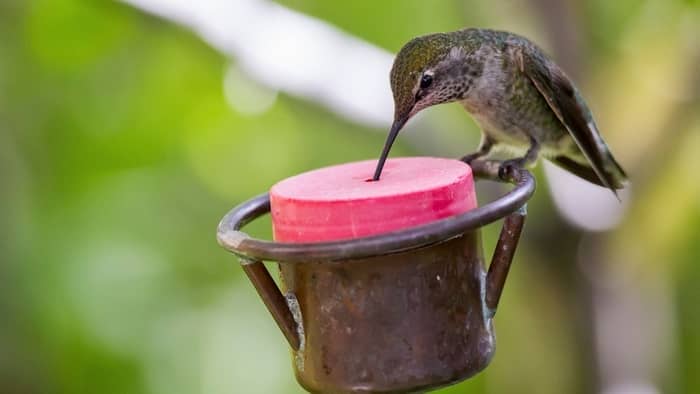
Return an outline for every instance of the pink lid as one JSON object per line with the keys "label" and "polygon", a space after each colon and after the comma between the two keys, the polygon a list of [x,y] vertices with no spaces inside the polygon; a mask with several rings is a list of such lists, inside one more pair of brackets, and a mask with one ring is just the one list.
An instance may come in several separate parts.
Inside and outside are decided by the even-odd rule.
{"label": "pink lid", "polygon": [[441,158],[415,157],[388,160],[380,180],[376,182],[367,182],[372,177],[377,161],[370,160],[339,165],[318,169],[286,179],[273,186],[270,193],[274,240],[285,242],[317,242],[360,237],[408,228],[465,212],[477,206],[471,168],[461,161]]}

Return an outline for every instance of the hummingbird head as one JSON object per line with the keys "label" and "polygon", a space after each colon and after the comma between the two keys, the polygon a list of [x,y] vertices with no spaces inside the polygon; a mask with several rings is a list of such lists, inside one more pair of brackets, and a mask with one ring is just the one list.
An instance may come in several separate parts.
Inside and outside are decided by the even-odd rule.
{"label": "hummingbird head", "polygon": [[408,42],[399,52],[395,59],[390,75],[390,80],[394,101],[394,120],[374,175],[374,180],[378,180],[386,158],[393,143],[399,132],[410,118],[418,112],[427,107],[462,99],[469,89],[471,80],[474,76],[474,65],[470,64],[467,51],[468,43],[460,40],[455,36],[460,32],[432,34],[416,38]]}

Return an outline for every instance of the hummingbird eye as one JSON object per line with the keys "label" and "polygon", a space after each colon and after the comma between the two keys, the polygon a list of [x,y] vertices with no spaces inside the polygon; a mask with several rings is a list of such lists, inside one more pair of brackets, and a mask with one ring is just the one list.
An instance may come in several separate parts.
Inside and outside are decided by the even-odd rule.
{"label": "hummingbird eye", "polygon": [[421,89],[425,89],[429,87],[432,83],[433,82],[433,78],[432,75],[426,74],[424,74],[421,79],[420,83],[420,87]]}

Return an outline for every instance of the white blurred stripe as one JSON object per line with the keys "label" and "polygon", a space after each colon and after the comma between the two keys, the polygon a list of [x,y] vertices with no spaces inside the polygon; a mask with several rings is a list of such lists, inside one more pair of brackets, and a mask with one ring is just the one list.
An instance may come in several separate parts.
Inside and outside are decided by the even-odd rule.
{"label": "white blurred stripe", "polygon": [[235,58],[239,66],[256,80],[272,88],[284,91],[292,95],[310,99],[353,121],[366,125],[384,128],[392,121],[393,103],[389,86],[388,74],[392,63],[392,54],[343,32],[327,23],[265,0],[121,0],[133,6],[190,28],[216,49]]}

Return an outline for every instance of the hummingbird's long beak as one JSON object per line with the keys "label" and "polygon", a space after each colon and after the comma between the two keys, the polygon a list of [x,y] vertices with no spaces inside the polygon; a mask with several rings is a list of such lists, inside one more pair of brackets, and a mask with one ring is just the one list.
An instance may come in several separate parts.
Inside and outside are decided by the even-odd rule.
{"label": "hummingbird's long beak", "polygon": [[393,144],[399,132],[403,127],[407,121],[409,117],[402,117],[404,118],[396,119],[393,123],[377,165],[373,178],[373,182],[379,180],[381,173],[388,155]]}

